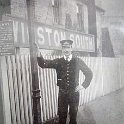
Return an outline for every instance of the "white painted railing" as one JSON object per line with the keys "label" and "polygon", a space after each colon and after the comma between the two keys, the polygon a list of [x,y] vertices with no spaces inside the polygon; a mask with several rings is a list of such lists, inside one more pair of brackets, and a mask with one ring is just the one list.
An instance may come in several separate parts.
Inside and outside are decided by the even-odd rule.
{"label": "white painted railing", "polygon": [[[32,124],[32,100],[31,98],[32,90],[31,86],[32,82],[31,75],[30,60],[29,56],[10,56],[6,57],[0,57],[0,78],[1,82],[0,85],[1,89],[3,110],[4,120],[4,124]],[[90,67],[93,72],[93,77],[92,81],[90,85],[86,90],[82,89],[80,92],[80,100],[79,104],[80,106],[86,104],[86,103],[99,97],[107,94],[123,87],[124,87],[124,59],[116,58],[96,58],[88,57],[90,58],[85,57],[87,58],[82,58],[89,67]],[[56,84],[57,83],[56,76],[56,71],[53,69],[42,69],[38,67],[39,80],[41,91],[42,98],[41,99],[41,109],[42,121],[45,121],[54,117],[57,116],[57,108],[58,100],[57,102],[58,92],[58,88]],[[80,71],[79,83],[82,83],[84,79],[84,75]],[[54,57],[45,57],[48,59],[52,59],[56,57]]]}

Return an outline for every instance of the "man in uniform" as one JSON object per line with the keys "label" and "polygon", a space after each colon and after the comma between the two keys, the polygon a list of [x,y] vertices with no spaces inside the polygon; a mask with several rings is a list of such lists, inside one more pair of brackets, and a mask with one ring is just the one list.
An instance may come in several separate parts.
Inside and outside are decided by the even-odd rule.
{"label": "man in uniform", "polygon": [[86,89],[89,85],[92,79],[92,72],[88,67],[80,58],[74,57],[72,55],[72,45],[73,41],[71,40],[63,40],[59,42],[61,43],[62,49],[63,57],[52,60],[47,60],[42,57],[42,55],[39,57],[37,57],[38,65],[42,68],[52,68],[56,70],[57,76],[57,84],[59,87],[58,104],[58,110],[59,120],[59,124],[66,124],[67,115],[68,111],[68,107],[69,107],[70,123],[68,124],[77,124],[76,120],[78,108],[79,100],[79,94],[78,90],[82,87],[78,85],[79,77],[79,71],[81,70],[85,76],[85,79],[83,83],[82,81],[82,86]]}

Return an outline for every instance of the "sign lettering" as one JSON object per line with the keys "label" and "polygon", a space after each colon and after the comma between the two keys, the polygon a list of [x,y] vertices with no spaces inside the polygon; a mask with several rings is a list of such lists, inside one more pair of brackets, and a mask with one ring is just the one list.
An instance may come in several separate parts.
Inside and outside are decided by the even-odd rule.
{"label": "sign lettering", "polygon": [[15,54],[14,44],[13,40],[14,42],[13,35],[13,22],[11,21],[3,21],[5,22],[0,22],[0,54],[1,56],[6,55],[11,55]]}

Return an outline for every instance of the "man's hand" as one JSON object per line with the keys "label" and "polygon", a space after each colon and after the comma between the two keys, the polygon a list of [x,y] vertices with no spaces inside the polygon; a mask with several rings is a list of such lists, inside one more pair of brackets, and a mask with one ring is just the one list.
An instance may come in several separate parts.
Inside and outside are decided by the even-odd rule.
{"label": "man's hand", "polygon": [[34,48],[36,52],[37,57],[40,56],[40,53],[38,45],[35,41],[34,43]]}
{"label": "man's hand", "polygon": [[37,50],[38,48],[39,50],[38,45],[35,41],[34,44],[34,46]]}
{"label": "man's hand", "polygon": [[82,85],[78,85],[75,89],[75,92],[79,92],[78,91],[83,89],[83,86]]}
{"label": "man's hand", "polygon": [[88,82],[84,81],[82,84],[82,85],[85,89],[89,87],[88,86],[90,85],[90,82]]}

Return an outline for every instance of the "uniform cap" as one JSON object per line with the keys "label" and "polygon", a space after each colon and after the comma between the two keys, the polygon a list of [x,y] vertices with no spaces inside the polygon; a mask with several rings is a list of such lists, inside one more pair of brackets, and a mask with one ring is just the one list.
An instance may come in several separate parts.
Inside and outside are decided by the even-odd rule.
{"label": "uniform cap", "polygon": [[62,45],[72,45],[73,43],[73,41],[71,40],[61,40],[60,43]]}

